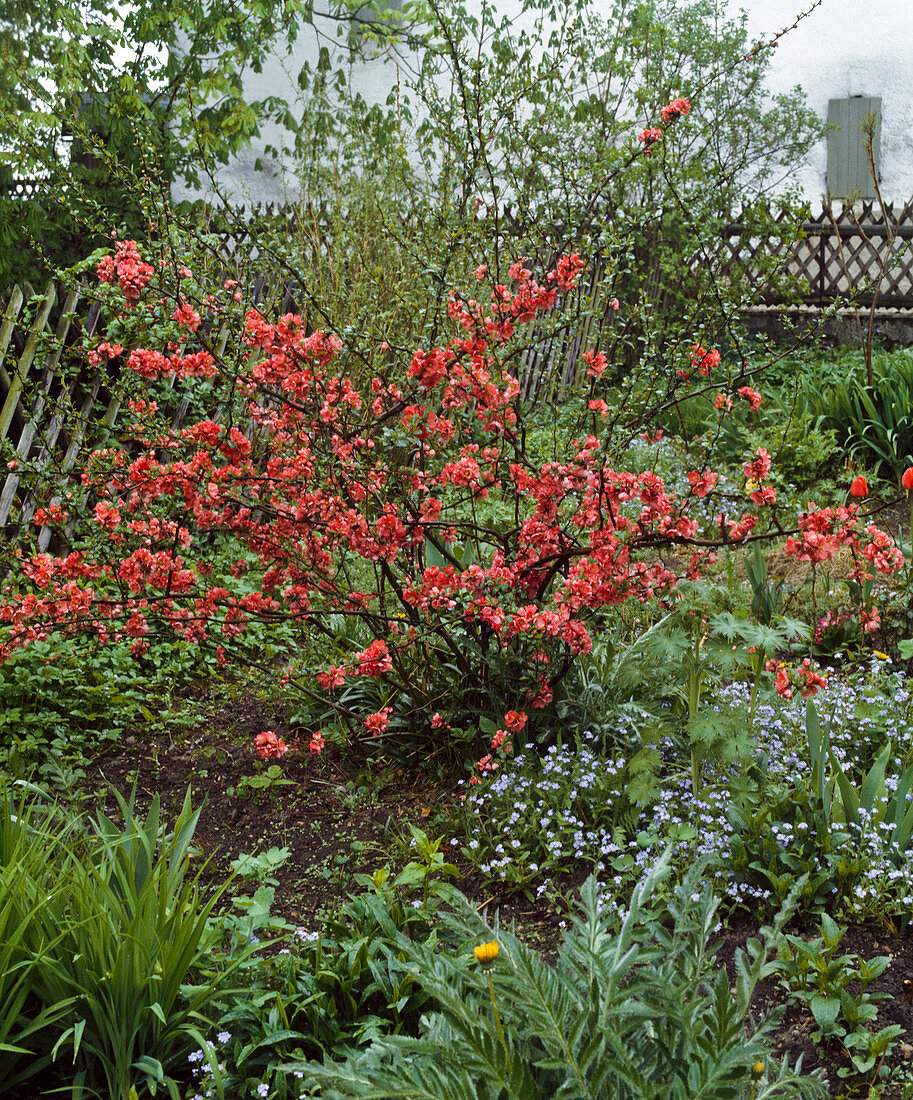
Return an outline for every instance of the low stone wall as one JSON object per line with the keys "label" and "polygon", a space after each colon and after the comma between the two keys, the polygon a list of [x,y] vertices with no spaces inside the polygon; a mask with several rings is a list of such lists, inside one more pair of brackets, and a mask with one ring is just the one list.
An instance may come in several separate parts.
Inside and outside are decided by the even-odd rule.
{"label": "low stone wall", "polygon": [[[787,339],[793,334],[814,333],[816,342],[827,347],[849,347],[861,344],[868,329],[869,311],[863,307],[857,310],[846,308],[825,311],[811,307],[770,307],[753,307],[743,315],[750,333],[766,335],[778,341]],[[913,346],[913,309],[876,309],[873,340],[879,347]]]}

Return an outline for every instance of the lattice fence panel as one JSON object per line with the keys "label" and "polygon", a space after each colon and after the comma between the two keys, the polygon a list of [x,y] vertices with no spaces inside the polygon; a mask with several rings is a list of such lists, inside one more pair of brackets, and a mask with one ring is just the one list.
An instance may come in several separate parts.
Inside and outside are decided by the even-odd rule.
{"label": "lattice fence panel", "polygon": [[[738,222],[726,228],[725,235],[729,242],[728,268],[731,274],[735,266],[757,288],[760,303],[769,305],[793,301],[822,306],[840,299],[854,298],[862,306],[873,302],[885,309],[913,306],[913,203],[886,206],[886,218],[877,202],[868,201],[854,205],[844,204],[839,210],[823,208],[817,216],[801,223],[799,239],[784,244],[771,232],[745,238],[742,225]],[[780,261],[783,273],[793,282],[794,295],[784,295],[777,286],[770,287],[757,277],[758,261],[764,257],[774,257]]]}
{"label": "lattice fence panel", "polygon": [[[118,435],[124,419],[115,378],[89,366],[86,351],[104,334],[99,330],[100,307],[76,289],[64,292],[52,284],[39,299],[29,287],[13,289],[5,303],[0,302],[0,435],[8,465],[0,487],[0,557],[34,516],[38,508],[61,502],[68,491],[79,491],[73,473],[86,453]],[[165,397],[157,396],[160,407],[168,411],[172,430],[179,430],[191,410],[191,396],[173,378],[165,383]],[[274,289],[262,278],[254,285],[251,302],[271,314],[293,311],[295,303],[289,288]],[[217,421],[229,413],[229,405],[217,391],[206,414]],[[38,534],[39,549],[50,549],[51,527],[43,527]],[[224,349],[227,333],[213,333],[213,345],[217,354]],[[244,419],[237,425],[252,439],[253,425]]]}

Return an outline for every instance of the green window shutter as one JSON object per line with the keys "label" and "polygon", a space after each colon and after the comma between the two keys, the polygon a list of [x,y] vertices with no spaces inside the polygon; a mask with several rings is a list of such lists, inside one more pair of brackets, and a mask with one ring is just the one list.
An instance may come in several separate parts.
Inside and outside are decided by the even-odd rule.
{"label": "green window shutter", "polygon": [[847,199],[855,195],[862,198],[875,198],[874,187],[863,142],[862,124],[869,115],[875,115],[876,125],[873,148],[877,171],[880,165],[881,97],[854,96],[849,98],[829,100],[828,109],[828,124],[831,128],[827,136],[827,191],[834,197]]}

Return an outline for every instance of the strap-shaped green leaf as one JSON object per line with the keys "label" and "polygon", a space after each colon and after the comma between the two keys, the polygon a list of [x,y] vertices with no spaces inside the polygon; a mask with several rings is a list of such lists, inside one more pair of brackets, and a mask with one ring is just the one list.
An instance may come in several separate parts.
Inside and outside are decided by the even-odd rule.
{"label": "strap-shaped green leaf", "polygon": [[834,770],[840,794],[844,817],[845,821],[859,827],[859,799],[855,789],[846,776],[839,762],[831,750],[830,757],[832,766]]}
{"label": "strap-shaped green leaf", "polygon": [[[892,743],[890,737],[884,748],[877,758],[862,784],[859,799],[859,806],[872,814],[876,800],[883,797],[885,790],[885,775],[887,764],[891,756],[892,748]],[[876,815],[876,819],[881,820],[884,814],[885,808],[882,804]]]}

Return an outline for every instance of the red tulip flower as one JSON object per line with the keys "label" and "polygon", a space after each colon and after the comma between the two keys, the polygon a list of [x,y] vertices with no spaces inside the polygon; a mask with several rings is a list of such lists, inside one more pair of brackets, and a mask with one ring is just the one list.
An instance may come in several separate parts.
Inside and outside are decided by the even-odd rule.
{"label": "red tulip flower", "polygon": [[901,479],[902,487],[907,490],[913,490],[913,467],[909,467],[904,472]]}
{"label": "red tulip flower", "polygon": [[[862,498],[868,496],[868,489],[867,482],[864,476],[858,476],[853,481],[850,488],[850,494],[856,498]],[[913,469],[907,471],[913,475]]]}

